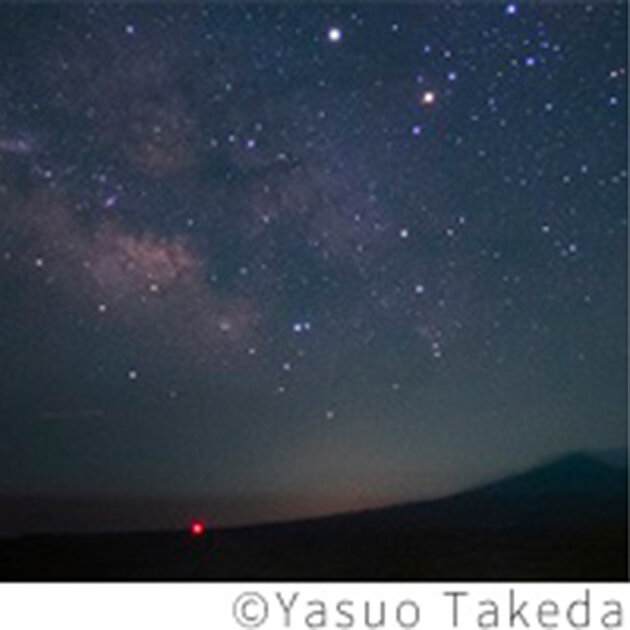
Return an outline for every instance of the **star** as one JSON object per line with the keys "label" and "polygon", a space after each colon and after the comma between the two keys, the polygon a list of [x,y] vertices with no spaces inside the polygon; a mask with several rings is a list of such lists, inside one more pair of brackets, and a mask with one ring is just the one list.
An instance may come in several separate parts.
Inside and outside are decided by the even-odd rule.
{"label": "star", "polygon": [[430,105],[434,104],[436,100],[436,96],[435,92],[431,91],[427,91],[423,93],[421,101],[423,105]]}
{"label": "star", "polygon": [[223,333],[227,333],[231,331],[232,329],[232,325],[230,321],[226,319],[221,319],[218,324],[219,330]]}
{"label": "star", "polygon": [[327,33],[328,40],[333,43],[337,43],[341,41],[343,36],[340,28],[336,27],[330,27]]}
{"label": "star", "polygon": [[103,205],[106,208],[111,208],[115,206],[119,198],[115,195],[110,195],[104,200]]}

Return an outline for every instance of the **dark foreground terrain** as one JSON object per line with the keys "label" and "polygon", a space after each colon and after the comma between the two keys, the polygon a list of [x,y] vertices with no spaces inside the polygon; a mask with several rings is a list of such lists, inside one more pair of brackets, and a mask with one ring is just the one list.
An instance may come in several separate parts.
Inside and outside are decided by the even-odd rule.
{"label": "dark foreground terrain", "polygon": [[529,472],[446,499],[306,521],[254,527],[217,530],[195,539],[187,532],[30,536],[0,542],[0,580],[413,580],[503,580],[624,581],[628,579],[628,468],[609,465],[585,455],[574,455]]}

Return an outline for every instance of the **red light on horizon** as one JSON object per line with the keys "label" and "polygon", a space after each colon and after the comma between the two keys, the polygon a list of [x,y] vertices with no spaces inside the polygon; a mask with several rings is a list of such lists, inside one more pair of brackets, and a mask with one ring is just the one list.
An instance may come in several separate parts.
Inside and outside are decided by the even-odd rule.
{"label": "red light on horizon", "polygon": [[190,526],[190,532],[192,536],[196,537],[200,537],[204,535],[205,531],[205,526],[199,521],[193,521]]}

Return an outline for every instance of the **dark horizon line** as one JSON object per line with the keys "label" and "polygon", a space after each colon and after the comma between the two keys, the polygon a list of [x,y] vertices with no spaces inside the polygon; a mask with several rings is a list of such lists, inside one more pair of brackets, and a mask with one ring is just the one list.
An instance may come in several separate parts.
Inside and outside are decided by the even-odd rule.
{"label": "dark horizon line", "polygon": [[[405,500],[359,507],[343,511],[325,512],[320,514],[282,518],[257,519],[252,521],[228,523],[220,525],[208,523],[209,531],[241,531],[249,529],[310,523],[362,515],[420,505],[428,506],[456,499],[492,488],[566,463],[580,461],[612,470],[629,469],[630,449],[626,446],[588,451],[584,450],[568,451],[561,455],[548,457],[527,468],[511,472],[503,476],[482,481],[474,485],[442,495],[418,499]],[[114,536],[142,534],[156,535],[187,532],[189,522],[178,528],[169,527],[95,530],[95,529],[76,530],[72,529],[46,532],[20,532],[9,534],[0,533],[0,541],[52,537],[58,538],[69,537]],[[185,503],[186,499],[131,496],[123,499],[126,503],[135,499],[158,503]],[[52,502],[75,501],[90,501],[97,504],[103,497],[89,497],[67,496],[65,497],[48,497],[44,499]],[[0,495],[0,500],[30,500],[44,497],[35,495]],[[625,457],[625,462],[621,458],[621,464],[606,461],[603,456],[613,454]],[[106,500],[117,500],[113,495]],[[188,499],[193,499],[197,495],[191,495]],[[276,497],[280,495],[269,495]]]}

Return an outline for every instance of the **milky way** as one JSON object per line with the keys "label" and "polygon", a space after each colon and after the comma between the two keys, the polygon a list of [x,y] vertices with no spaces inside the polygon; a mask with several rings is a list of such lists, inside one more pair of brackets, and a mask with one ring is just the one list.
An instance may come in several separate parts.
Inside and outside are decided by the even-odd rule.
{"label": "milky way", "polygon": [[134,6],[1,7],[0,12],[0,284],[1,492],[46,495],[193,497],[220,523],[310,514],[444,494],[563,452],[626,444],[627,130],[626,8],[622,3],[599,5],[438,4],[398,6]]}

